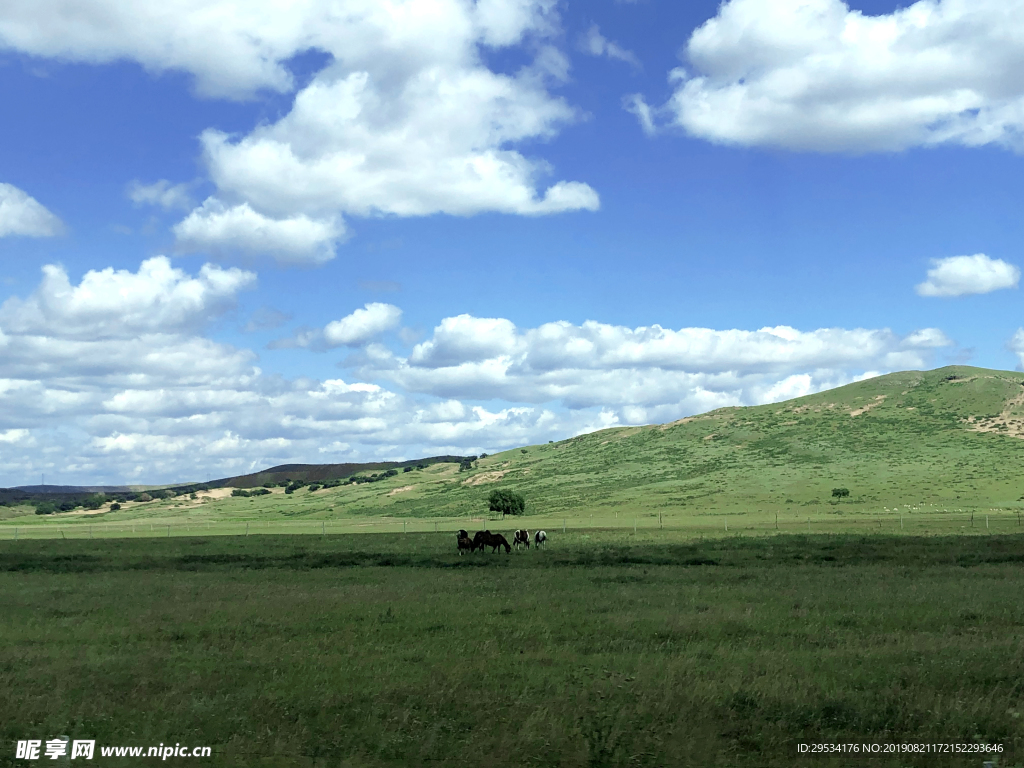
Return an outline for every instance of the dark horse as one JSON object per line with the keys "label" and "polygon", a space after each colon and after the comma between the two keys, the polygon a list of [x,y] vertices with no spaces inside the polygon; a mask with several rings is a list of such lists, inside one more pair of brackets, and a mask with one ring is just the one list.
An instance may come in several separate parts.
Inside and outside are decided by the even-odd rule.
{"label": "dark horse", "polygon": [[500,547],[504,547],[507,554],[511,551],[511,547],[503,535],[499,534],[493,534],[489,530],[477,532],[474,538],[474,544],[481,549],[486,546],[492,547],[492,553],[496,552]]}
{"label": "dark horse", "polygon": [[464,550],[475,551],[476,545],[468,536],[467,532],[461,529],[457,535],[457,545],[460,556],[462,555]]}

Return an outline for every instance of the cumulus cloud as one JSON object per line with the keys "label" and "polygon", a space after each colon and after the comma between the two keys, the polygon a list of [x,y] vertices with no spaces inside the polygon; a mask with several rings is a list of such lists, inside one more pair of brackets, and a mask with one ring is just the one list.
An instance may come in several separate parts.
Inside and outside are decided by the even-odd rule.
{"label": "cumulus cloud", "polygon": [[784,326],[763,328],[757,331],[692,328],[673,330],[657,326],[630,328],[590,321],[577,325],[562,321],[520,331],[508,319],[461,316],[444,319],[429,339],[415,346],[406,360],[397,357],[365,363],[364,376],[372,369],[408,391],[450,398],[501,399],[514,402],[541,403],[557,402],[570,409],[601,407],[613,410],[623,419],[626,409],[655,418],[673,418],[720,405],[761,403],[787,392],[805,393],[851,381],[865,371],[922,368],[935,348],[953,344],[939,329],[923,329],[902,337],[886,329],[823,329],[803,331]]}
{"label": "cumulus cloud", "polygon": [[143,261],[136,273],[111,268],[87,272],[78,285],[72,285],[66,270],[58,265],[43,266],[43,279],[38,289],[28,299],[10,298],[0,308],[0,328],[9,333],[29,334],[54,338],[96,339],[127,338],[146,333],[178,333],[196,330],[234,305],[237,293],[256,284],[256,274],[235,268],[227,269],[208,264],[203,266],[195,278],[172,266],[168,257],[160,256]]}
{"label": "cumulus cloud", "polygon": [[319,220],[300,214],[279,218],[271,218],[252,209],[247,202],[228,208],[216,198],[209,198],[173,228],[181,249],[218,253],[238,252],[252,256],[269,255],[282,264],[320,264],[335,257],[334,241],[344,234],[344,228],[335,217]]}
{"label": "cumulus cloud", "polygon": [[983,294],[997,290],[1017,287],[1020,279],[1020,269],[1012,264],[979,253],[971,256],[957,256],[932,260],[933,267],[928,272],[926,281],[916,286],[915,290],[919,295],[929,297],[952,297],[973,294]]}
{"label": "cumulus cloud", "polygon": [[627,63],[639,69],[640,63],[636,56],[630,51],[609,40],[602,35],[597,24],[592,24],[581,38],[579,46],[582,51],[594,56],[604,56]]}
{"label": "cumulus cloud", "polygon": [[29,195],[11,184],[0,183],[0,237],[15,235],[39,237],[54,236],[63,233],[64,227],[60,219]]}
{"label": "cumulus cloud", "polygon": [[273,341],[267,347],[271,349],[305,348],[321,351],[342,346],[353,347],[364,346],[384,333],[397,327],[400,321],[402,313],[401,309],[393,305],[375,302],[368,303],[340,320],[332,321],[323,329],[298,328],[290,337]]}
{"label": "cumulus cloud", "polygon": [[167,180],[162,179],[147,185],[135,180],[128,186],[128,196],[134,203],[158,206],[166,210],[191,208],[193,204],[189,192],[189,184],[180,184],[174,185]]}
{"label": "cumulus cloud", "polygon": [[[684,51],[689,67],[673,69],[669,77],[676,91],[667,104],[656,110],[660,117],[692,135],[725,144],[772,146],[798,150],[859,152],[888,151],[941,144],[996,145],[1024,152],[1024,81],[1017,74],[1024,69],[1024,3],[999,0],[923,0],[885,15],[870,16],[851,9],[843,0],[729,0],[720,6],[717,15],[693,32]],[[645,112],[633,108],[642,120]]]}
{"label": "cumulus cloud", "polygon": [[324,330],[324,338],[328,346],[357,346],[368,342],[383,333],[397,327],[401,318],[402,312],[397,306],[375,302],[366,304],[363,309],[358,309],[346,317],[328,324]]}
{"label": "cumulus cloud", "polygon": [[[569,60],[548,41],[559,29],[555,0],[407,0],[403,2],[306,0],[296,3],[255,0],[242,6],[228,0],[173,0],[155,5],[102,0],[60,1],[43,6],[29,0],[13,0],[0,8],[0,46],[37,56],[98,63],[131,59],[154,71],[179,70],[192,73],[202,94],[246,98],[264,88],[286,93],[296,86],[287,60],[308,50],[326,53],[328,63],[295,96],[290,113],[239,137],[208,129],[200,138],[208,171],[219,192],[174,229],[183,247],[207,251],[267,252],[284,261],[321,262],[333,256],[333,245],[344,233],[343,217],[385,214],[404,216],[495,212],[532,216],[599,208],[598,194],[584,182],[555,179],[547,162],[521,154],[516,143],[550,139],[578,113],[550,90],[567,79]],[[534,60],[510,74],[493,71],[485,60],[492,51],[514,47]],[[139,187],[137,195],[163,203],[174,188]]]}
{"label": "cumulus cloud", "polygon": [[1007,344],[1007,348],[1019,357],[1020,362],[1017,368],[1024,368],[1024,328],[1019,328]]}

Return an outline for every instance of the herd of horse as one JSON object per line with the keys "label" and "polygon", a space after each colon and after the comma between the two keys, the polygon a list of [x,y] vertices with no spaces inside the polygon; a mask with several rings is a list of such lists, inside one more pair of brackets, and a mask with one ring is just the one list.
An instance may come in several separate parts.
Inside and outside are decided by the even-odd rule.
{"label": "herd of horse", "polygon": [[[478,531],[471,539],[467,530],[459,530],[457,534],[457,545],[460,556],[466,551],[474,552],[478,549],[482,551],[490,545],[492,554],[502,547],[509,553],[514,545],[518,550],[522,545],[529,549],[530,545],[530,532],[525,529],[519,529],[513,533],[513,544],[511,545],[503,535],[493,533],[488,530]],[[535,532],[534,541],[537,548],[546,542],[547,537],[545,531],[539,530]]]}

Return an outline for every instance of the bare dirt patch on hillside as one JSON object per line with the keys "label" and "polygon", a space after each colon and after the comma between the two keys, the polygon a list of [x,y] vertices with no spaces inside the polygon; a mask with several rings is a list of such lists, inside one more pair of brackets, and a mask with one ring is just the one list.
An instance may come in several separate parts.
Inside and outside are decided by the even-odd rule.
{"label": "bare dirt patch on hillside", "polygon": [[390,491],[385,495],[389,496],[393,496],[400,493],[407,492],[414,489],[415,486],[411,485],[407,485],[399,488],[394,489]]}
{"label": "bare dirt patch on hillside", "polygon": [[868,412],[874,408],[882,404],[886,397],[887,396],[883,394],[875,397],[873,401],[857,409],[851,410],[850,415],[852,417],[856,417]]}
{"label": "bare dirt patch on hillside", "polygon": [[1024,405],[1024,391],[1006,402],[1002,411],[998,416],[991,418],[983,418],[969,417],[966,421],[969,430],[979,432],[992,432],[1017,438],[1024,439],[1024,420],[1013,412]]}
{"label": "bare dirt patch on hillside", "polygon": [[474,486],[486,483],[500,481],[505,475],[507,471],[494,471],[492,472],[486,472],[475,476],[464,481],[461,485],[468,486]]}

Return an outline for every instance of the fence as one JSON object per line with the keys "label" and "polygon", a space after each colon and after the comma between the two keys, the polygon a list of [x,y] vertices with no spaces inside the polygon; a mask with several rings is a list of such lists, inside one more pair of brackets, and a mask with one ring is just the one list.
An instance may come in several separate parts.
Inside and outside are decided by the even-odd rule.
{"label": "fence", "polygon": [[916,535],[1024,533],[1021,513],[1015,510],[992,509],[981,512],[886,514],[776,514],[768,512],[719,514],[668,513],[614,514],[562,516],[529,516],[522,518],[354,518],[294,521],[288,520],[145,520],[101,522],[59,517],[26,524],[18,520],[0,521],[0,540],[181,537],[186,536],[329,535],[368,533],[453,533],[460,529],[511,531],[518,527],[549,532],[614,531],[637,534],[673,533],[675,537],[766,535],[777,533],[878,533]]}

